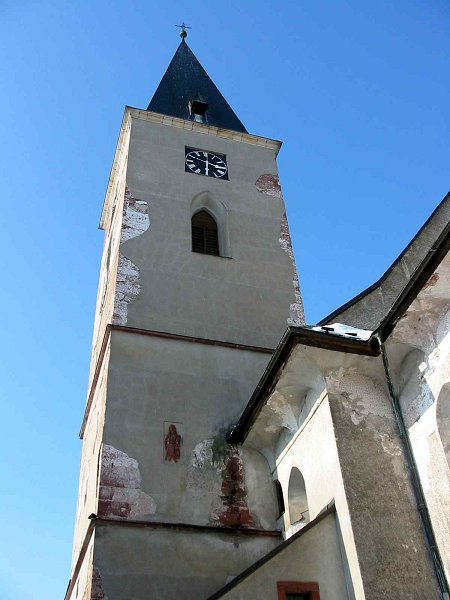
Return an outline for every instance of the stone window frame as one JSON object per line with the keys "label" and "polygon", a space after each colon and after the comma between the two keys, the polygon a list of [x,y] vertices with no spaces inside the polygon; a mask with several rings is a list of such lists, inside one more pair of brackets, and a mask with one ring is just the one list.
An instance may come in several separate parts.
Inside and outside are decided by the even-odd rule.
{"label": "stone window frame", "polygon": [[194,196],[190,204],[190,221],[192,224],[192,219],[195,214],[202,211],[209,213],[216,223],[218,237],[219,253],[217,256],[228,259],[232,258],[230,244],[228,228],[228,217],[229,209],[222,201],[217,199],[210,191],[203,191]]}
{"label": "stone window frame", "polygon": [[278,600],[286,600],[286,595],[289,594],[304,593],[302,594],[309,593],[311,600],[320,600],[319,585],[315,582],[282,581],[278,581],[277,584]]}

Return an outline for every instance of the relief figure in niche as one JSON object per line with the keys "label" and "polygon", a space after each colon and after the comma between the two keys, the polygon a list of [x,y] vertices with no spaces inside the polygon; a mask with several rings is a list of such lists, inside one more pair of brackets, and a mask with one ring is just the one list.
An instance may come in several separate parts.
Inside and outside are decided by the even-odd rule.
{"label": "relief figure in niche", "polygon": [[180,458],[180,453],[181,437],[178,433],[175,424],[170,424],[168,431],[164,441],[165,451],[165,460],[177,462]]}

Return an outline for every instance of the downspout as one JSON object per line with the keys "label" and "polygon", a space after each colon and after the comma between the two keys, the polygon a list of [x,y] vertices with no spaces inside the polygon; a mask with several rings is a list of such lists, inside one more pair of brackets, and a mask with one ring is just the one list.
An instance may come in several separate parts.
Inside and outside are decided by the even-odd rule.
{"label": "downspout", "polygon": [[426,537],[431,554],[434,568],[438,581],[442,600],[450,600],[450,593],[441,556],[437,544],[432,525],[423,489],[419,475],[408,432],[404,421],[400,405],[397,397],[394,388],[385,347],[379,334],[375,334],[378,340],[389,390],[392,405],[397,424],[404,447],[408,466],[411,472],[413,488],[419,511],[425,531]]}

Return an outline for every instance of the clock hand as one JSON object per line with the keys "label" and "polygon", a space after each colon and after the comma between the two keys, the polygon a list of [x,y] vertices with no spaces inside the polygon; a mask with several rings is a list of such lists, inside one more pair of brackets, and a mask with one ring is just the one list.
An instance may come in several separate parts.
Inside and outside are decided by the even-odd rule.
{"label": "clock hand", "polygon": [[191,159],[193,162],[198,161],[204,162],[208,164],[217,168],[224,169],[227,167],[220,165],[213,164],[215,163],[208,162],[208,160],[203,159],[196,157],[194,158],[196,159]]}

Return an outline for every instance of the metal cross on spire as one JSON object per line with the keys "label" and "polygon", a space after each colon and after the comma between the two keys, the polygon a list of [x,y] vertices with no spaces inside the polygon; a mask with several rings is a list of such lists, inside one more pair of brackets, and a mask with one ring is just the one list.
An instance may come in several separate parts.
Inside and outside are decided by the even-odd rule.
{"label": "metal cross on spire", "polygon": [[187,33],[186,29],[192,29],[192,27],[186,25],[183,20],[182,25],[175,25],[175,26],[180,28],[180,37],[183,39],[187,37]]}

